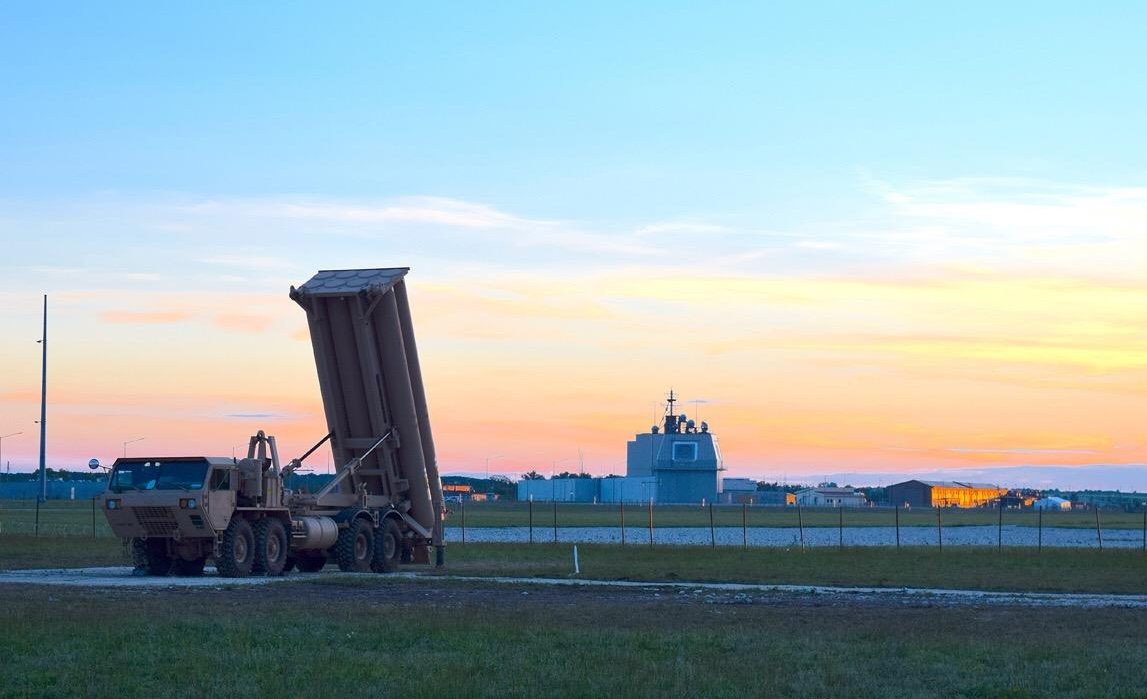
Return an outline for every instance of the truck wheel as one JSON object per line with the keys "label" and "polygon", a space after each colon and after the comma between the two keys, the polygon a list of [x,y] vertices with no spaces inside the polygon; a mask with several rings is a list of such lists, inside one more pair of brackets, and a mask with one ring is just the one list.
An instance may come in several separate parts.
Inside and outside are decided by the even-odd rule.
{"label": "truck wheel", "polygon": [[202,576],[207,559],[205,556],[191,560],[186,560],[181,558],[174,561],[173,571],[177,576],[192,577]]}
{"label": "truck wheel", "polygon": [[244,577],[250,574],[252,570],[255,550],[253,531],[249,523],[240,517],[233,517],[223,536],[220,554],[216,560],[216,566],[221,577]]}
{"label": "truck wheel", "polygon": [[335,547],[337,560],[340,570],[347,572],[370,572],[374,554],[374,526],[368,519],[359,518],[349,522],[347,528],[340,531]]}
{"label": "truck wheel", "polygon": [[288,543],[285,527],[279,519],[268,517],[259,521],[254,528],[254,540],[255,544],[253,566],[253,573],[264,573],[269,576],[278,576],[283,574],[288,551]]}
{"label": "truck wheel", "polygon": [[146,540],[142,538],[133,538],[131,541],[131,556],[132,564],[137,571],[142,571],[146,572],[147,568],[147,549]]}
{"label": "truck wheel", "polygon": [[161,577],[166,576],[170,573],[173,562],[168,554],[166,544],[163,539],[149,539],[145,541],[146,557],[146,568],[148,575]]}
{"label": "truck wheel", "polygon": [[375,539],[375,548],[371,568],[374,573],[391,573],[397,571],[402,553],[402,542],[401,533],[397,524],[392,518],[386,518]]}
{"label": "truck wheel", "polygon": [[296,566],[300,572],[311,573],[320,571],[326,565],[327,561],[326,556],[320,553],[316,555],[301,555],[296,558]]}

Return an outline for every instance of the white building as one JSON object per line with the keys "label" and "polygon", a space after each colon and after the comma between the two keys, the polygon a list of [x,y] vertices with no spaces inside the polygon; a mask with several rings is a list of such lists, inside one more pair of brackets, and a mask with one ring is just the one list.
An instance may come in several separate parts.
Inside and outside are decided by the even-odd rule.
{"label": "white building", "polygon": [[1050,496],[1035,501],[1032,505],[1033,509],[1040,510],[1062,511],[1072,510],[1071,502],[1063,498],[1054,496]]}
{"label": "white building", "polygon": [[796,504],[805,507],[862,507],[867,504],[865,495],[851,488],[840,488],[820,487],[802,490],[795,493]]}

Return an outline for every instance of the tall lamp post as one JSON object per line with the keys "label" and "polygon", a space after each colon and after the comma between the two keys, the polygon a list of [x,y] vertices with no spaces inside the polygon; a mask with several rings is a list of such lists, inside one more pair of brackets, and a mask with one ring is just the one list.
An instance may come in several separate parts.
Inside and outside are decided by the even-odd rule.
{"label": "tall lamp post", "polygon": [[134,439],[128,440],[123,442],[123,457],[127,457],[127,445],[133,443],[143,440],[146,437],[139,437]]}
{"label": "tall lamp post", "polygon": [[40,438],[39,451],[39,473],[40,491],[37,497],[37,502],[47,502],[46,451],[46,373],[47,351],[47,297],[46,293],[43,297],[43,315],[42,338],[38,341],[42,346],[42,372],[41,395],[41,405],[39,425]]}
{"label": "tall lamp post", "polygon": [[502,458],[504,458],[503,455],[485,456],[486,478],[488,481],[490,477],[490,468],[489,470],[490,461]]}
{"label": "tall lamp post", "polygon": [[14,436],[22,434],[22,430],[17,432],[5,435],[0,435],[0,469],[4,468],[4,464],[2,456],[2,447],[3,439]]}

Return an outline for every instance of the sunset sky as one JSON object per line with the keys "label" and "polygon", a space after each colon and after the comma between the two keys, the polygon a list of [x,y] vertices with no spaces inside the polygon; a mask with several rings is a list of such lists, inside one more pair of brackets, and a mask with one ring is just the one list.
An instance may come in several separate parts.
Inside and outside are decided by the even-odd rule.
{"label": "sunset sky", "polygon": [[901,472],[1029,464],[1127,464],[1147,461],[1147,52],[1142,49],[1147,4],[1111,3],[655,3],[620,10],[611,3],[491,3],[232,4],[16,3],[0,11],[0,431],[4,462],[29,471],[38,457],[40,295],[50,295],[48,466],[79,467],[93,456],[110,462],[134,438],[131,454],[227,454],[260,427],[275,435],[289,457],[326,434],[303,312],[286,294],[319,269],[410,265],[410,296],[443,472],[481,472],[489,455],[493,473],[574,469],[582,449],[586,471],[624,473],[625,441],[651,425],[670,386],[719,435],[730,475],[793,479],[840,471]]}

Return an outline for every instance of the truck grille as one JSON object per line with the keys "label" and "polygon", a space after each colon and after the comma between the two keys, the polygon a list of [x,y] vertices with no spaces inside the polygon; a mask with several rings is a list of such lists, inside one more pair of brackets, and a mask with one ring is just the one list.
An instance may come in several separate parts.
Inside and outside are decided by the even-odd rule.
{"label": "truck grille", "polygon": [[169,536],[175,533],[178,526],[172,508],[164,507],[135,507],[134,511],[137,521],[144,530],[148,536]]}

